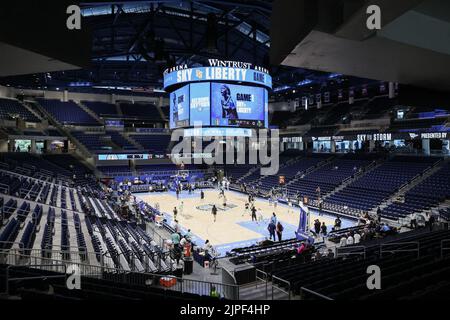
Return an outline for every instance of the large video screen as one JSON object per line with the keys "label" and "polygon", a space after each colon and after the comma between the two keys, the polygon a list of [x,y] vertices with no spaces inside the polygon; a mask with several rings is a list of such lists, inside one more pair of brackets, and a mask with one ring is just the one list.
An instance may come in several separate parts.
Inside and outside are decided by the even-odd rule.
{"label": "large video screen", "polygon": [[211,124],[210,121],[210,82],[204,83],[194,83],[190,84],[190,126],[208,126]]}
{"label": "large video screen", "polygon": [[218,126],[254,127],[259,128],[264,127],[266,116],[266,111],[264,99],[266,89],[256,87],[219,83],[211,83],[211,125]]}
{"label": "large video screen", "polygon": [[189,106],[190,102],[189,97],[189,85],[180,88],[176,90],[170,94],[170,124],[169,126],[171,130],[176,128],[189,126]]}

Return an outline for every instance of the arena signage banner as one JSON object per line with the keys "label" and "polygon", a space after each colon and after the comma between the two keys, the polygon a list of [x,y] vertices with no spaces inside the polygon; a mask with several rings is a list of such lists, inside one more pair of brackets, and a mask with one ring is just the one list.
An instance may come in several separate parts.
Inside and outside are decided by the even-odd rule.
{"label": "arena signage banner", "polygon": [[[212,59],[208,59],[208,66],[213,67],[239,68],[240,69],[253,69],[260,72],[264,73],[269,74],[269,70],[265,68],[251,63],[238,61],[228,60]],[[190,69],[189,68],[187,64],[181,64],[183,65],[178,65],[167,69],[164,71],[164,75],[165,75],[172,72],[186,69]]]}
{"label": "arena signage banner", "polygon": [[[331,136],[310,137],[310,140],[313,141],[381,141],[404,140],[409,140],[418,138],[423,139],[448,139],[450,136],[448,132],[436,132],[418,133],[399,132],[395,133],[369,133],[371,134],[363,133],[349,135]],[[287,139],[283,138],[282,142],[291,142]]]}
{"label": "arena signage banner", "polygon": [[320,137],[311,137],[311,140],[314,141],[342,141],[347,139],[347,137],[343,136],[324,136]]}
{"label": "arena signage banner", "polygon": [[98,160],[106,161],[115,160],[129,160],[133,159],[138,160],[145,160],[152,159],[154,155],[150,154],[99,154],[98,156]]}
{"label": "arena signage banner", "polygon": [[293,136],[289,137],[282,137],[281,140],[282,143],[301,143],[303,142],[303,138],[300,136]]}
{"label": "arena signage banner", "polygon": [[210,111],[211,101],[210,83],[206,82],[204,83],[194,83],[190,84],[190,120],[189,122],[191,126],[210,126]]}
{"label": "arena signage banner", "polygon": [[214,137],[218,136],[229,137],[253,137],[252,129],[242,128],[226,128],[212,127],[210,128],[192,128],[184,129],[183,137]]}
{"label": "arena signage banner", "polygon": [[448,135],[448,132],[435,132],[433,133],[421,133],[421,138],[424,139],[447,139]]}
{"label": "arena signage banner", "polygon": [[189,121],[190,103],[189,99],[190,91],[189,85],[187,85],[177,90],[176,90],[170,94],[170,128],[176,128],[189,125]]}
{"label": "arena signage banner", "polygon": [[271,89],[272,85],[272,79],[270,75],[253,69],[232,68],[224,67],[197,67],[195,68],[183,69],[171,72],[164,75],[164,88],[166,89],[173,85],[193,82],[208,81],[224,81],[243,82],[261,85]]}

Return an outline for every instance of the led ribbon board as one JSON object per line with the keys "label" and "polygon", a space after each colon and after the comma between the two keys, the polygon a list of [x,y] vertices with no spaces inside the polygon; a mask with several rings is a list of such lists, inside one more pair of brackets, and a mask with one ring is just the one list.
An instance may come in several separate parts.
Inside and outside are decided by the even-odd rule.
{"label": "led ribbon board", "polygon": [[226,67],[197,67],[195,68],[183,69],[167,73],[164,76],[164,89],[167,91],[171,91],[169,88],[174,85],[177,85],[203,81],[227,81],[251,84],[256,84],[271,89],[272,87],[272,79],[270,75],[253,69],[230,68]]}

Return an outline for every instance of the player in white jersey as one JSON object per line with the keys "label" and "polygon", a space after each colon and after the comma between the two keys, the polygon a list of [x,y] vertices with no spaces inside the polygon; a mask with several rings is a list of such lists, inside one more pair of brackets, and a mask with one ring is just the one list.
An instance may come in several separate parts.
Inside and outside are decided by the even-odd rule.
{"label": "player in white jersey", "polygon": [[181,216],[183,216],[184,202],[182,201],[179,207],[179,212]]}

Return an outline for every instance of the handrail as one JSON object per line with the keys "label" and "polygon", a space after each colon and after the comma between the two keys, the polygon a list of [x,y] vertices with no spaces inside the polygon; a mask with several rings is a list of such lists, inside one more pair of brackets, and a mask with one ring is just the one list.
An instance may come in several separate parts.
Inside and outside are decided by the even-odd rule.
{"label": "handrail", "polygon": [[27,277],[19,278],[9,278],[10,269],[16,267],[21,267],[19,266],[13,265],[9,265],[6,267],[5,286],[5,292],[8,296],[9,294],[9,281],[26,280],[46,279],[55,278],[66,278],[67,276],[67,266],[61,263],[62,264],[58,264],[36,265],[29,265],[26,267],[51,267],[60,266],[64,268],[64,275],[42,276]]}
{"label": "handrail", "polygon": [[[384,252],[388,253],[407,252],[417,252],[417,258],[421,257],[420,256],[420,243],[418,242],[396,242],[392,243],[388,243],[380,244],[380,258],[382,258]],[[383,250],[384,247],[395,246],[407,245],[411,245],[412,244],[416,246],[416,248],[410,249],[397,249],[387,250]]]}
{"label": "handrail", "polygon": [[[347,247],[343,246],[345,247],[336,247],[336,257],[346,256],[351,255],[362,255],[364,258],[365,260],[366,256],[366,246],[351,246]],[[339,252],[344,250],[346,249],[348,250],[355,249],[355,252]],[[362,249],[362,252],[357,250]]]}
{"label": "handrail", "polygon": [[[268,274],[265,272],[261,270],[256,268],[255,270],[256,274],[256,279],[259,280],[263,281],[265,285],[265,296],[267,300],[268,294]],[[258,282],[257,280],[255,287],[256,289],[258,286]],[[258,274],[261,274],[262,276],[263,277],[259,277]]]}
{"label": "handrail", "polygon": [[[288,295],[288,300],[291,300],[291,285],[289,281],[282,279],[273,275],[272,276],[272,300],[274,300],[274,288]],[[276,287],[274,284],[274,279],[279,281],[280,282],[287,284],[287,289],[286,291],[280,288],[281,287]]]}
{"label": "handrail", "polygon": [[443,239],[445,240],[441,240],[441,260],[444,256],[444,251],[450,251],[450,246],[448,247],[444,247],[444,245],[448,243],[449,245],[450,243],[450,239]]}
{"label": "handrail", "polygon": [[303,297],[304,295],[303,291],[304,292],[306,292],[318,297],[325,300],[333,301],[335,299],[329,298],[331,297],[326,296],[314,291],[304,287],[301,287],[300,290],[300,296]]}
{"label": "handrail", "polygon": [[[175,279],[176,285],[169,288],[163,288],[166,290],[171,290],[175,291],[200,294],[201,295],[209,295],[212,285],[228,299],[239,299],[239,285],[227,284],[198,280],[187,279],[178,277],[171,275],[159,274],[155,273],[139,272],[142,277],[132,278],[118,277],[110,279],[115,275],[130,274],[130,271],[103,266],[96,266],[78,262],[68,261],[64,261],[48,258],[43,258],[41,260],[49,263],[53,262],[52,267],[59,263],[65,266],[70,265],[77,266],[80,272],[80,276],[112,280],[112,281],[121,282],[127,281],[127,283],[134,280],[136,285],[141,285],[145,286],[152,285],[147,282],[150,278],[152,279],[166,277],[171,279]],[[38,264],[31,265],[26,264],[22,264],[20,266],[30,267],[37,266],[41,266]],[[25,255],[15,254],[21,258]],[[159,284],[152,284],[160,288]]]}
{"label": "handrail", "polygon": [[[6,191],[5,193],[9,194],[9,185],[2,183],[0,183],[0,187],[4,188]],[[2,169],[0,169],[0,170],[4,170]]]}

